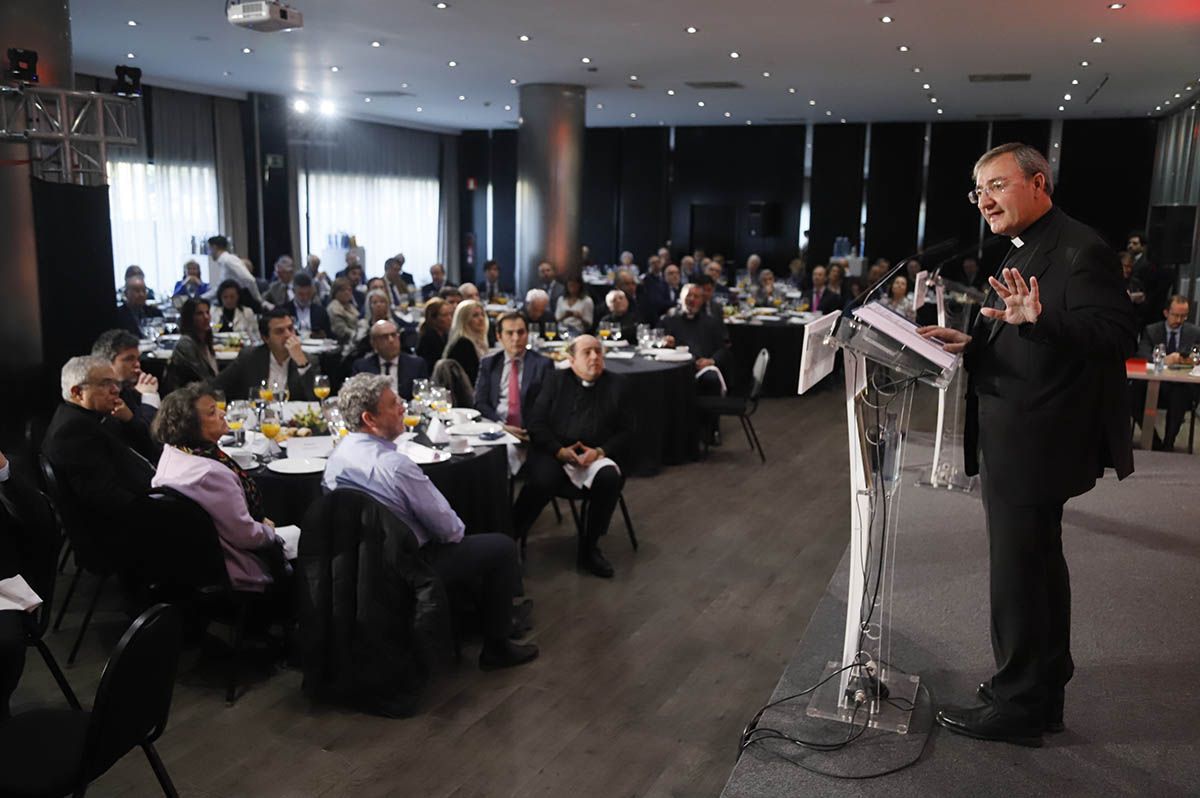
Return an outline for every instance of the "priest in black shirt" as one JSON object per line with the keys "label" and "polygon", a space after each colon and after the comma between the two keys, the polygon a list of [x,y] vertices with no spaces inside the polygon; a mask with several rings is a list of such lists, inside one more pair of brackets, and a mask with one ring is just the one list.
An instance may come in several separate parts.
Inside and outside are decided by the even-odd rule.
{"label": "priest in black shirt", "polygon": [[970,737],[1039,746],[1044,733],[1063,731],[1064,689],[1074,670],[1070,649],[1070,586],[1061,540],[1064,503],[1090,490],[1108,466],[1122,479],[1133,471],[1124,361],[1137,347],[1134,309],[1121,284],[1121,271],[1116,255],[1095,232],[1053,206],[1051,170],[1043,155],[1028,145],[1006,144],[986,152],[974,166],[975,190],[969,193],[993,233],[1009,236],[1013,244],[969,334],[940,327],[922,327],[923,334],[942,340],[949,352],[963,352],[969,375],[965,439],[967,472],[980,473],[989,544],[991,624],[996,673],[977,690],[981,706],[942,709],[936,720],[951,731]]}
{"label": "priest in black shirt", "polygon": [[527,480],[513,509],[515,531],[523,539],[548,501],[571,484],[570,471],[578,478],[594,469],[595,462],[603,463],[593,475],[588,492],[589,504],[583,538],[579,542],[578,567],[595,575],[611,579],[614,570],[597,547],[598,539],[606,533],[624,481],[620,466],[628,451],[634,420],[621,379],[605,370],[603,347],[599,339],[586,334],[573,340],[567,348],[571,367],[548,376],[526,425],[531,439],[531,452],[526,466]]}

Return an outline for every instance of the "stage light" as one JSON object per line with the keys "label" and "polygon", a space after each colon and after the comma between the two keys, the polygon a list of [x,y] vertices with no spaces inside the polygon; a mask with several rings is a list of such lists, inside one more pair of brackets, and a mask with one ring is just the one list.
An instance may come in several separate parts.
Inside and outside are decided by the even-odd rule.
{"label": "stage light", "polygon": [[142,72],[140,68],[117,65],[115,69],[116,82],[111,90],[114,95],[125,97],[140,97],[142,93],[141,84]]}
{"label": "stage light", "polygon": [[7,52],[8,62],[6,77],[19,82],[30,83],[39,83],[37,71],[38,52],[31,50],[26,50],[19,48],[9,48]]}
{"label": "stage light", "polygon": [[303,99],[298,99],[293,102],[293,110],[298,113],[303,114],[307,113],[310,109],[309,103]]}

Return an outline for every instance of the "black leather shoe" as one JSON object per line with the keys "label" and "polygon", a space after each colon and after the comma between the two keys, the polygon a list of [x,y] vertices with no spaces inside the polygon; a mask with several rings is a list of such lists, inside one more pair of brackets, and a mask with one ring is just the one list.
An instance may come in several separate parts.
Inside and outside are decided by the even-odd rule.
{"label": "black leather shoe", "polygon": [[586,547],[581,551],[578,562],[580,569],[602,578],[612,578],[615,571],[596,545],[586,546]]}
{"label": "black leather shoe", "polygon": [[1042,724],[997,711],[991,704],[985,706],[966,708],[948,707],[938,712],[936,719],[938,723],[952,732],[976,739],[1005,742],[1030,747],[1042,747]]}
{"label": "black leather shoe", "polygon": [[524,664],[536,658],[539,652],[538,647],[533,644],[520,644],[505,640],[501,643],[485,642],[479,658],[479,666],[481,670],[490,671],[508,668]]}
{"label": "black leather shoe", "polygon": [[[1065,732],[1064,715],[1064,693],[1060,691],[1048,701],[1043,718],[1043,733],[1055,734]],[[977,697],[989,705],[994,701],[990,686],[986,683],[981,683],[977,690]]]}

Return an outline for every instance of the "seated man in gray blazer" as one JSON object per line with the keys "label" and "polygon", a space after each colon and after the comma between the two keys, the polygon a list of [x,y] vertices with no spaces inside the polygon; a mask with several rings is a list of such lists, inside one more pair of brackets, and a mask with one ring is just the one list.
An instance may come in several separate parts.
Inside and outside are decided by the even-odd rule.
{"label": "seated man in gray blazer", "polygon": [[392,389],[399,396],[406,400],[412,400],[414,380],[428,378],[429,374],[428,367],[424,359],[418,356],[406,354],[401,351],[401,341],[398,327],[393,321],[381,320],[374,323],[370,330],[369,338],[373,353],[354,361],[352,368],[352,375],[363,373],[378,374],[388,377],[392,382]]}
{"label": "seated man in gray blazer", "polygon": [[313,387],[315,376],[320,372],[315,357],[310,359],[303,349],[291,316],[282,308],[276,308],[260,316],[259,325],[264,344],[251,348],[244,348],[235,361],[215,378],[215,384],[230,400],[250,398],[252,390],[256,399],[259,386],[264,380],[268,385],[277,384],[287,389],[289,399],[295,401],[316,401]]}
{"label": "seated man in gray blazer", "polygon": [[[487,355],[481,362],[475,388],[475,406],[485,418],[501,422],[510,433],[527,442],[526,422],[545,378],[554,371],[550,359],[527,347],[528,327],[524,316],[516,312],[502,314],[497,322],[498,336],[502,351]],[[519,387],[519,397],[514,398],[512,390],[514,378]]]}
{"label": "seated man in gray blazer", "polygon": [[[1200,345],[1200,327],[1187,321],[1190,315],[1189,299],[1181,295],[1174,295],[1163,312],[1164,320],[1147,326],[1143,331],[1140,339],[1138,356],[1152,363],[1155,346],[1164,345],[1166,350],[1166,366],[1176,365],[1189,357],[1193,347]],[[1158,407],[1167,410],[1165,431],[1162,439],[1155,432],[1153,449],[1172,451],[1186,413],[1196,404],[1199,392],[1195,386],[1161,382]],[[1148,382],[1134,379],[1131,386],[1131,407],[1135,422],[1142,423]]]}

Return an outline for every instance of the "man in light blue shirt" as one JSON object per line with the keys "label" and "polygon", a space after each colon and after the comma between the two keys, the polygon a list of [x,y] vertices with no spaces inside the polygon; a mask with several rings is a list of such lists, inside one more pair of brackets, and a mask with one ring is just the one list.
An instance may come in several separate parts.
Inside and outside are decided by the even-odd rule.
{"label": "man in light blue shirt", "polygon": [[438,573],[454,605],[458,596],[468,595],[481,616],[484,643],[479,662],[482,669],[491,670],[523,664],[538,656],[537,646],[513,643],[509,638],[514,631],[512,599],[524,593],[515,542],[506,535],[492,533],[464,536],[464,523],[420,468],[408,457],[397,450],[393,441],[403,432],[404,402],[397,396],[386,376],[362,373],[346,380],[338,396],[339,410],[352,431],[342,439],[327,462],[322,485],[327,492],[346,487],[364,492],[396,514],[413,532],[421,546],[420,556]]}

